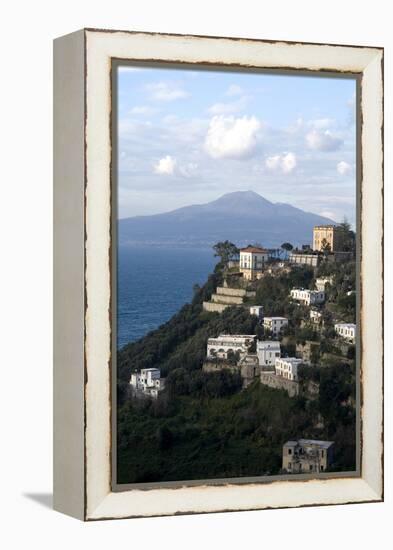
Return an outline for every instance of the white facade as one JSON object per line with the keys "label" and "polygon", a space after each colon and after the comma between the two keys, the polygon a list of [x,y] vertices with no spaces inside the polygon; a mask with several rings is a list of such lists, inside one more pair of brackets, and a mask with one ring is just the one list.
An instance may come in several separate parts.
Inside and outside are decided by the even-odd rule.
{"label": "white facade", "polygon": [[287,379],[296,381],[298,378],[298,365],[303,361],[298,358],[288,357],[286,358],[277,358],[275,362],[275,369],[276,375]]}
{"label": "white facade", "polygon": [[310,319],[313,323],[317,324],[321,323],[322,319],[322,313],[319,311],[311,309],[310,312]]}
{"label": "white facade", "polygon": [[334,326],[336,333],[342,337],[350,342],[355,343],[356,339],[356,324],[346,323],[339,323]]}
{"label": "white facade", "polygon": [[324,303],[325,299],[325,291],[320,291],[305,289],[292,289],[290,293],[291,297],[295,300],[299,302],[304,305],[310,306],[311,305]]}
{"label": "white facade", "polygon": [[263,316],[263,306],[257,305],[250,307],[250,314],[253,315],[257,316],[260,320]]}
{"label": "white facade", "polygon": [[263,325],[265,329],[269,330],[274,336],[276,336],[281,332],[284,327],[288,325],[288,319],[283,317],[264,317],[263,321]]}
{"label": "white facade", "polygon": [[257,341],[257,353],[259,364],[262,367],[272,365],[274,368],[276,359],[277,358],[281,357],[280,342],[276,341]]}
{"label": "white facade", "polygon": [[130,384],[135,392],[139,392],[151,397],[156,398],[158,397],[158,393],[164,389],[165,379],[161,379],[160,369],[154,368],[150,368],[148,369],[143,369],[139,372],[133,373],[131,375]]}
{"label": "white facade", "polygon": [[325,291],[326,285],[329,284],[331,285],[333,281],[333,278],[331,277],[324,277],[320,278],[317,278],[315,282],[316,289],[319,291]]}
{"label": "white facade", "polygon": [[243,273],[243,277],[249,280],[257,278],[261,274],[263,270],[265,265],[269,258],[268,251],[264,249],[256,247],[249,246],[240,250],[240,254],[239,267],[241,273]]}
{"label": "white facade", "polygon": [[241,356],[247,354],[250,346],[257,336],[253,335],[227,335],[223,334],[215,338],[209,338],[207,345],[207,358],[210,359],[214,358],[227,359],[230,352],[236,353],[238,351]]}

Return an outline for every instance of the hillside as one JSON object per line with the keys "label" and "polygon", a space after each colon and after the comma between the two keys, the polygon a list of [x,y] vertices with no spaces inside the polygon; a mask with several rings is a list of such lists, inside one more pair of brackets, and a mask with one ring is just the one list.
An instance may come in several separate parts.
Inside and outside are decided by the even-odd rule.
{"label": "hillside", "polygon": [[288,204],[271,202],[252,191],[229,193],[210,203],[183,207],[170,212],[148,216],[139,216],[119,220],[118,228],[119,244],[140,244],[210,246],[219,241],[228,239],[242,246],[248,244],[249,235],[253,235],[255,241],[269,247],[278,247],[291,236],[291,243],[296,246],[311,242],[313,225],[335,223],[329,219],[294,207]]}
{"label": "hillside", "polygon": [[[201,305],[222,281],[222,274],[218,268],[204,286],[196,291],[193,302],[186,305],[166,323],[140,340],[124,347],[118,353],[118,483],[125,483],[199,479],[280,474],[282,445],[288,438],[301,437],[336,441],[334,471],[352,471],[355,467],[355,410],[350,401],[355,401],[354,366],[348,366],[348,360],[332,354],[337,352],[327,340],[324,345],[330,353],[321,368],[306,369],[305,373],[320,384],[319,397],[310,401],[302,397],[291,398],[282,390],[270,389],[256,381],[241,392],[240,376],[226,371],[207,373],[201,371],[208,337],[223,333],[236,334],[259,334],[260,329],[256,317],[250,315],[246,308],[228,308],[221,314],[203,312]],[[318,337],[300,324],[302,308],[287,302],[288,290],[296,284],[307,285],[313,275],[309,268],[296,267],[289,273],[274,278],[266,277],[258,282],[257,299],[264,303],[268,314],[284,313],[295,320],[290,340],[287,344],[282,343],[282,352],[288,352],[297,341]],[[129,380],[131,371],[158,366],[167,382],[166,389],[157,401],[131,399],[129,393]],[[334,290],[344,297],[346,288],[340,288],[354,272],[354,267],[349,265],[343,271],[339,286]],[[349,304],[338,302],[338,306],[347,310]]]}

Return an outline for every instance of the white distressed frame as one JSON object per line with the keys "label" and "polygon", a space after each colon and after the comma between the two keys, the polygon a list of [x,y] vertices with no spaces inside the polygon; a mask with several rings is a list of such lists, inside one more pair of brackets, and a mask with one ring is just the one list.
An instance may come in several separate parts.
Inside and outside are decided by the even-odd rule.
{"label": "white distressed frame", "polygon": [[[293,43],[111,31],[85,30],[83,36],[85,63],[85,172],[83,184],[85,188],[85,341],[84,345],[85,371],[84,412],[80,420],[84,435],[84,471],[78,473],[84,486],[82,504],[78,498],[77,511],[68,502],[73,498],[61,482],[61,472],[55,473],[55,500],[57,509],[86,520],[240,510],[379,501],[383,499],[383,328],[382,324],[383,272],[382,242],[383,236],[383,49],[377,48]],[[362,151],[361,212],[361,233],[362,241],[361,272],[362,318],[368,320],[362,324],[361,476],[300,481],[294,480],[219,486],[199,485],[195,487],[139,489],[117,492],[111,492],[111,450],[110,371],[111,349],[110,314],[111,279],[110,271],[111,175],[111,86],[110,75],[112,59],[198,63],[260,68],[361,73],[361,139]],[[61,455],[61,450],[55,448],[55,457]],[[62,43],[67,50],[67,36]]]}

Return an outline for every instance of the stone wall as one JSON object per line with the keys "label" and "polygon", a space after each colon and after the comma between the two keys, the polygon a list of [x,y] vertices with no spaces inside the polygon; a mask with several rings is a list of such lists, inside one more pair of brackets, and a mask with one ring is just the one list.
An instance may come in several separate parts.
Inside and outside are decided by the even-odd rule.
{"label": "stone wall", "polygon": [[228,304],[223,304],[208,302],[203,302],[203,310],[206,311],[211,312],[222,313],[226,308],[231,306]]}
{"label": "stone wall", "polygon": [[215,303],[227,304],[234,305],[239,305],[243,304],[243,297],[235,296],[230,296],[219,294],[215,294],[214,292],[211,297],[211,301]]}
{"label": "stone wall", "polygon": [[261,384],[265,385],[271,388],[278,389],[282,389],[286,391],[290,397],[293,397],[299,395],[299,383],[296,381],[289,380],[280,376],[276,376],[275,374],[271,373],[261,372],[260,376],[260,380]]}
{"label": "stone wall", "polygon": [[237,288],[221,287],[217,287],[216,292],[218,295],[245,297],[247,291],[245,289]]}
{"label": "stone wall", "polygon": [[217,287],[216,292],[216,294],[221,295],[229,296],[246,297],[253,297],[257,294],[256,293],[255,291],[249,291],[245,289],[237,288],[221,287]]}
{"label": "stone wall", "polygon": [[205,361],[203,364],[202,368],[203,372],[207,372],[208,373],[220,371],[226,369],[232,372],[237,373],[235,372],[240,372],[240,368],[236,365],[231,364],[225,361]]}

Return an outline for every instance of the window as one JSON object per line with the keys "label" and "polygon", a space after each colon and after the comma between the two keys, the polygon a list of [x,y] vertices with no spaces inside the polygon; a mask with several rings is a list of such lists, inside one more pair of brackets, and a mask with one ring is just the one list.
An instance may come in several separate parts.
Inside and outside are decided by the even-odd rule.
{"label": "window", "polygon": [[321,464],[320,469],[321,472],[324,471],[324,466],[322,465]]}
{"label": "window", "polygon": [[292,449],[289,448],[288,451],[288,455],[291,455],[292,453]]}
{"label": "window", "polygon": [[309,466],[309,470],[312,471],[313,471],[313,466],[311,463]]}
{"label": "window", "polygon": [[288,469],[290,470],[292,467],[292,465],[290,461],[288,464]]}

